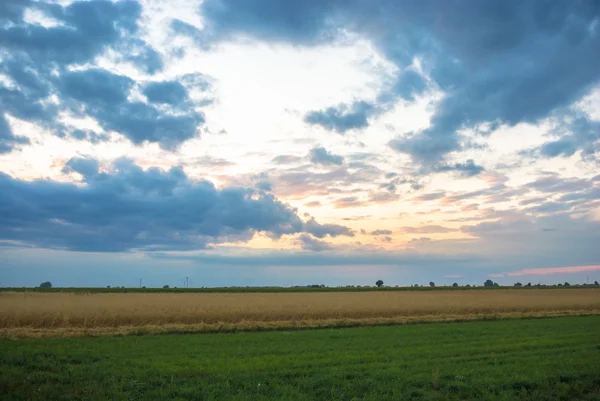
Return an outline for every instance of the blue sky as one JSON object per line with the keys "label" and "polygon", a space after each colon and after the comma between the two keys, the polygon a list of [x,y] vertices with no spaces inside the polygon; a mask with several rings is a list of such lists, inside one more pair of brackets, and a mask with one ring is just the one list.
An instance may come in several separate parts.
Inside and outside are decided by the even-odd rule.
{"label": "blue sky", "polygon": [[147,286],[180,285],[190,276],[194,286],[250,285],[371,284],[379,278],[392,285],[454,282],[480,284],[490,277],[501,284],[600,280],[600,5],[599,1],[320,0],[285,2],[273,0],[135,1],[46,1],[6,0],[0,3],[0,286],[30,286],[49,279],[56,286],[138,285],[141,277]]}

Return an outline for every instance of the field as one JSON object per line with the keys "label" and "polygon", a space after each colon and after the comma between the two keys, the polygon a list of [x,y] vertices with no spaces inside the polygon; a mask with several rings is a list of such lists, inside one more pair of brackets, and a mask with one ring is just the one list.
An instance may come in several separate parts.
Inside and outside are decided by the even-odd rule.
{"label": "field", "polygon": [[176,334],[166,335],[0,340],[0,393],[5,400],[71,400],[80,399],[143,400],[222,400],[226,399],[333,400],[447,400],[484,399],[523,400],[600,400],[600,316],[538,319],[390,326],[335,329],[194,335]]}
{"label": "field", "polygon": [[576,289],[499,289],[491,291],[458,290],[418,291],[326,292],[294,293],[185,293],[171,292],[149,293],[79,293],[57,292],[0,292],[0,337],[72,336],[85,335],[203,331],[232,331],[368,325],[423,322],[566,315],[600,314],[600,288],[580,288]]}

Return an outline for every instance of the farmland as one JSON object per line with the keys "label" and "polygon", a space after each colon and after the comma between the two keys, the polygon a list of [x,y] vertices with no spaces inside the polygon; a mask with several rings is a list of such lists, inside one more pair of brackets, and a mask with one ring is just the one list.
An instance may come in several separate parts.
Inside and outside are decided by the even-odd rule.
{"label": "farmland", "polygon": [[154,400],[284,399],[289,400],[316,399],[331,400],[478,399],[531,400],[535,399],[596,400],[600,398],[600,316],[543,319],[431,324],[254,333],[225,333],[213,335],[166,335],[0,340],[0,394],[11,400],[85,399]]}
{"label": "farmland", "polygon": [[566,289],[498,289],[490,291],[463,290],[415,291],[332,292],[288,293],[181,293],[175,292],[135,293],[0,292],[0,336],[9,338],[183,332],[206,332],[377,325],[405,323],[573,315],[600,314],[600,289],[592,288]]}

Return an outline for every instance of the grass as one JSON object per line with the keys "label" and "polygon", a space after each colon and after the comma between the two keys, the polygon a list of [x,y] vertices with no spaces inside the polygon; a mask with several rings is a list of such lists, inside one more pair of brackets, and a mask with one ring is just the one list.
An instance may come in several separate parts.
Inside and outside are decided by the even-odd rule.
{"label": "grass", "polygon": [[521,320],[298,331],[201,335],[170,335],[10,340],[0,340],[0,392],[2,400],[168,400],[276,399],[281,400],[454,400],[477,399],[532,400],[600,400],[600,316]]}
{"label": "grass", "polygon": [[466,320],[494,317],[516,317],[572,314],[600,314],[600,289],[589,289],[530,291],[506,289],[493,291],[465,291],[318,293],[214,293],[210,294],[170,293],[63,293],[7,292],[0,293],[0,336],[9,337],[65,335],[105,334],[135,332],[141,329],[151,332],[172,331],[222,331],[304,327],[372,325],[429,321]]}

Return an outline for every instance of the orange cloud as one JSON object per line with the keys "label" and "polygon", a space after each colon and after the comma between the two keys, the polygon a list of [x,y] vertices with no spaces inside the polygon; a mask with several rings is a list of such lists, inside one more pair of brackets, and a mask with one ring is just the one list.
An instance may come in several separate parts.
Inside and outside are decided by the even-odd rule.
{"label": "orange cloud", "polygon": [[574,266],[551,268],[546,268],[526,269],[518,271],[510,272],[506,273],[507,276],[541,275],[562,274],[597,271],[600,271],[600,265],[589,265],[585,266]]}

